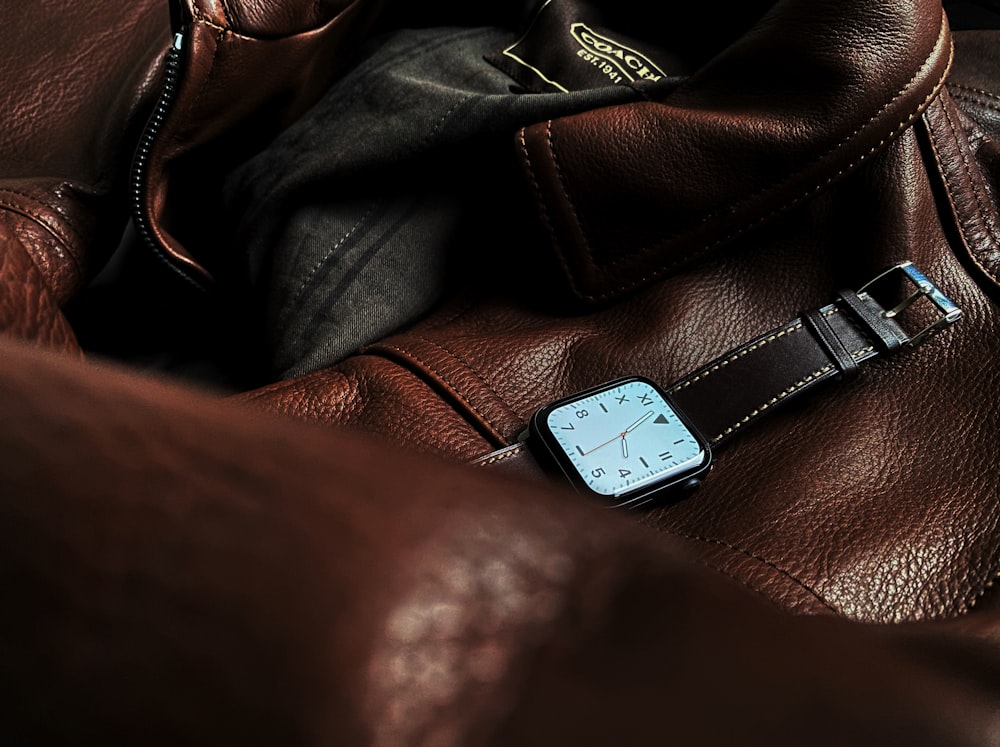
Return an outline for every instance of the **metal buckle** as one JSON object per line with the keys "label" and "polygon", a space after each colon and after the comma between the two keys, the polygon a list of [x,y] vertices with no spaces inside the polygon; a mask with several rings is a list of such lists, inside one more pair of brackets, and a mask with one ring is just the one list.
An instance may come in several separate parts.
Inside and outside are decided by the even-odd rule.
{"label": "metal buckle", "polygon": [[901,275],[917,289],[892,308],[887,310],[881,305],[883,318],[898,321],[897,317],[917,300],[925,297],[931,301],[939,312],[939,316],[928,324],[919,332],[912,335],[901,329],[905,337],[903,344],[914,346],[923,341],[926,337],[943,329],[958,321],[963,315],[962,311],[910,261],[903,261],[886,270],[870,281],[857,291],[857,296],[862,299],[877,302],[871,295],[869,289],[894,275]]}

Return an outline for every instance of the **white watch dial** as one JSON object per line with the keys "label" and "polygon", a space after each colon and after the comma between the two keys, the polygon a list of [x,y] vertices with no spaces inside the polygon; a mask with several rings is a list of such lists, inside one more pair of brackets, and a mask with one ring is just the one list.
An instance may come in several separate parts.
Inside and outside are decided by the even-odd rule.
{"label": "white watch dial", "polygon": [[706,454],[702,445],[656,388],[641,380],[630,380],[601,391],[566,402],[554,408],[546,417],[547,428],[583,481],[593,491],[604,496],[620,496],[650,483],[681,475],[705,463]]}

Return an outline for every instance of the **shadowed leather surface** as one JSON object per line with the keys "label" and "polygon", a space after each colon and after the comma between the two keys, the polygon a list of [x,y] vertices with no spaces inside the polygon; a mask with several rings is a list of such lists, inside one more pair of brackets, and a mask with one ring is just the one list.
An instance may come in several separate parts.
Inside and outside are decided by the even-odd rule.
{"label": "shadowed leather surface", "polygon": [[[9,251],[26,251],[39,270],[24,281],[43,281],[47,288],[29,288],[30,295],[50,294],[57,310],[71,301],[117,247],[128,217],[127,174],[139,137],[162,85],[162,62],[170,42],[169,3],[165,0],[122,5],[93,3],[51,12],[30,6],[13,7],[0,36],[0,47],[6,78],[18,84],[3,86],[0,98],[4,127],[0,129],[0,220],[20,247]],[[330,19],[351,18],[364,3],[203,3],[185,2],[197,51],[188,61],[190,86],[181,94],[183,132],[166,132],[153,167],[160,170],[180,154],[214,142],[221,159],[241,157],[308,106],[336,72],[347,22]],[[58,315],[16,320],[5,328],[40,342],[65,336],[65,322]],[[254,136],[240,139],[231,130],[237,121]],[[198,228],[205,224],[204,212],[194,211]],[[200,164],[210,171],[212,161],[202,156]],[[9,299],[12,309],[20,302],[13,296]],[[221,134],[230,138],[220,146]]]}
{"label": "shadowed leather surface", "polygon": [[352,38],[363,38],[363,33],[382,0],[355,0],[321,3],[288,2],[274,3],[207,3],[185,0],[186,38],[182,59],[183,74],[168,115],[149,156],[142,208],[160,251],[169,262],[200,284],[210,280],[213,269],[225,268],[227,258],[217,256],[221,227],[214,222],[214,207],[224,170],[252,154],[311,105],[332,81],[345,60]]}
{"label": "shadowed leather surface", "polygon": [[6,741],[48,744],[295,744],[320,745],[662,744],[665,736],[684,744],[798,744],[805,732],[813,744],[985,745],[999,733],[995,671],[1000,664],[1000,619],[995,612],[939,624],[872,627],[826,617],[790,616],[703,566],[687,542],[660,537],[621,516],[581,503],[573,495],[386,448],[367,439],[262,416],[257,411],[92,364],[85,366],[0,340],[0,573],[5,579],[7,609],[0,622]]}
{"label": "shadowed leather surface", "polygon": [[[670,270],[651,254],[619,272],[631,292],[584,315],[527,291],[549,282],[519,251],[497,252],[488,277],[468,276],[468,292],[415,327],[331,368],[243,395],[251,406],[36,349],[76,350],[60,307],[103,247],[94,245],[106,175],[120,172],[136,113],[145,109],[166,41],[165,25],[124,17],[153,37],[89,72],[108,74],[112,93],[67,129],[41,127],[43,108],[17,107],[8,149],[26,154],[0,192],[0,323],[10,333],[0,339],[0,570],[6,601],[0,624],[1,741],[17,744],[664,744],[1000,744],[1000,620],[997,609],[1000,415],[989,404],[997,391],[995,142],[979,96],[970,119],[938,85],[948,46],[934,2],[847,4],[857,22],[833,25],[854,45],[863,85],[843,85],[841,105],[899,102],[890,138],[839,149],[818,189],[736,236],[727,220],[699,225],[710,252]],[[780,412],[725,450],[704,488],[690,500],[636,515],[609,514],[556,486],[454,464],[513,441],[534,407],[612,376],[639,373],[667,382],[902,258],[913,259],[967,314],[959,327],[803,406]],[[192,9],[190,77],[159,157],[153,208],[184,212],[185,199],[166,193],[197,174],[192,164],[240,126],[268,125],[242,117],[276,98],[291,104],[268,123],[294,116],[326,79],[311,66],[311,29],[322,29],[332,57],[361,5],[237,4],[230,2]],[[107,27],[107,11],[81,7],[49,20],[23,5],[0,36],[31,30],[16,46],[27,65],[37,61],[24,39],[57,38],[69,60],[87,59],[103,39],[80,30]],[[785,1],[737,50],[780,36],[821,64],[825,49],[814,34],[783,36],[774,24],[829,19],[836,5]],[[718,106],[684,156],[707,166],[743,118]],[[552,123],[568,142],[611,131],[635,113],[615,109]],[[721,74],[739,92],[742,64],[691,80],[683,107],[706,106]],[[843,67],[802,66],[801,91],[841,78]],[[806,149],[844,134],[767,131]],[[245,75],[260,76],[261,90],[244,104],[236,92]],[[779,181],[787,163],[743,175]],[[50,38],[35,32],[45,22],[68,24]],[[60,81],[56,66],[24,80]],[[48,163],[43,137],[61,144]],[[291,62],[273,67],[264,46]],[[630,233],[650,230],[629,213]],[[701,202],[718,186],[706,177]],[[121,139],[109,155],[96,145]]]}
{"label": "shadowed leather surface", "polygon": [[[951,58],[951,42],[940,4],[920,1],[898,3],[853,2],[818,6],[793,2],[778,3],[751,31],[659,102],[601,110],[527,127],[521,135],[522,157],[573,292],[588,302],[607,300],[678,267],[787,210],[860,165],[912,124],[941,86]],[[626,215],[649,216],[638,220],[622,220]]]}

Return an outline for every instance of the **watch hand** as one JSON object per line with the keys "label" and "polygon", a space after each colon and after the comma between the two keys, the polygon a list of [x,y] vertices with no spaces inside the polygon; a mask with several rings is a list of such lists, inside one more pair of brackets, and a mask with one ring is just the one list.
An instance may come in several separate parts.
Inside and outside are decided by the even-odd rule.
{"label": "watch hand", "polygon": [[586,451],[581,453],[582,456],[585,456],[615,441],[624,437],[624,432],[618,434],[612,438]]}
{"label": "watch hand", "polygon": [[622,454],[623,458],[628,458],[628,452],[627,443],[625,435],[626,435],[624,431],[621,435],[622,447]]}
{"label": "watch hand", "polygon": [[653,411],[649,411],[638,420],[631,425],[625,429],[624,434],[632,431],[647,419],[653,415]]}
{"label": "watch hand", "polygon": [[633,430],[654,414],[653,411],[649,411],[636,421],[614,437],[580,454],[585,456],[607,445],[620,438],[623,443],[623,456],[627,457],[627,446],[625,443],[625,435]]}

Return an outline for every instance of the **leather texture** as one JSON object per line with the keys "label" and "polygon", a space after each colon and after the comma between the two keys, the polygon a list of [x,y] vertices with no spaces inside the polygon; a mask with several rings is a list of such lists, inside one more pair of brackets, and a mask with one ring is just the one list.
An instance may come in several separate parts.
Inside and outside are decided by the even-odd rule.
{"label": "leather texture", "polygon": [[580,502],[575,495],[388,448],[363,436],[271,417],[191,391],[95,364],[86,365],[3,340],[0,344],[0,528],[6,611],[0,620],[5,741],[22,744],[216,745],[220,743],[333,745],[663,744],[799,744],[806,733],[811,744],[983,745],[996,743],[1000,622],[996,614],[923,624],[866,626],[829,616],[791,616],[701,563],[695,544],[680,537],[656,537],[620,515]]}
{"label": "leather texture", "polygon": [[1000,99],[997,95],[993,71],[1000,62],[1000,52],[995,43],[995,33],[987,30],[964,30],[959,35],[959,52],[948,86],[953,99],[961,103],[964,110],[971,116],[995,139],[1000,136]]}
{"label": "leather texture", "polygon": [[[29,248],[38,245],[25,242],[36,237],[40,228],[31,220],[8,212],[0,225],[0,277],[4,290],[0,308],[0,327],[6,334],[69,354],[81,354],[74,332],[49,289],[47,279],[39,269]],[[45,236],[39,243],[44,244]]]}
{"label": "leather texture", "polygon": [[[172,32],[162,3],[65,7],[18,4],[0,34],[5,64],[0,161],[0,574],[6,602],[0,621],[0,741],[21,744],[587,745],[1000,744],[1000,468],[998,245],[995,34],[951,31],[940,3],[928,0],[822,3],[782,0],[662,99],[589,111],[508,134],[510,225],[480,232],[474,256],[496,258],[487,271],[460,265],[454,294],[419,322],[330,367],[228,397],[82,357],[63,309],[112,252],[126,223],[128,167],[161,88]],[[611,512],[538,475],[466,464],[482,453],[512,445],[537,406],[605,380],[637,374],[668,383],[903,259],[913,260],[966,314],[954,331],[865,366],[861,376],[783,408],[730,444],[695,495],[636,515]],[[201,287],[227,272],[225,226],[212,224],[214,187],[227,166],[246,157],[307,108],[345,65],[381,9],[377,2],[278,3],[190,0],[173,9],[185,32],[178,91],[149,156],[140,208],[165,259]],[[387,2],[381,20],[451,17],[445,10]]]}
{"label": "leather texture", "polygon": [[[666,388],[672,404],[684,414],[713,450],[739,435],[763,417],[832,379],[849,380],[858,375],[859,364],[885,353],[897,352],[909,337],[894,321],[885,318],[886,311],[869,298],[862,299],[851,291],[841,291],[837,302],[811,311],[726,353]],[[531,470],[519,462],[535,460],[529,441],[533,436],[522,432],[517,445],[507,446],[471,460],[476,466],[489,467],[503,463],[504,469]]]}
{"label": "leather texture", "polygon": [[[556,272],[524,278],[528,252],[509,251],[492,278],[468,277],[465,294],[408,330],[369,347],[361,357],[251,394],[254,403],[274,411],[298,413],[330,425],[374,431],[391,441],[467,460],[514,443],[535,408],[614,377],[638,374],[669,383],[808,308],[825,304],[836,287],[858,287],[890,264],[910,258],[967,313],[955,332],[869,369],[858,380],[763,422],[723,454],[695,498],[645,512],[639,521],[664,535],[682,536],[701,547],[706,562],[789,609],[881,622],[951,617],[966,613],[988,599],[1000,568],[1000,477],[991,466],[999,447],[997,414],[980,406],[985,392],[995,389],[990,367],[997,341],[992,140],[954,103],[945,87],[954,43],[939,3],[920,1],[823,8],[781,2],[747,35],[663,101],[602,109],[529,127],[513,139],[522,156],[526,189],[538,196],[538,220],[553,227]],[[614,288],[592,288],[591,302],[633,288],[632,292],[583,314],[570,302],[553,301],[546,288],[585,287],[587,275],[569,259],[581,246],[559,220],[576,212],[622,238],[613,261]],[[429,386],[468,423],[463,428],[406,417],[424,409]],[[631,236],[673,231],[702,248],[632,252]],[[618,221],[596,205],[614,201],[627,180],[629,190],[645,189],[647,208]],[[381,424],[342,403],[372,386],[380,392]],[[777,51],[792,82],[760,74],[760,65]],[[409,384],[387,388],[388,362],[398,364]],[[588,167],[603,160],[603,179],[586,178]],[[698,205],[735,205],[709,217]]]}
{"label": "leather texture", "polygon": [[[819,8],[779,2],[753,30],[698,71],[663,101],[591,113],[576,118],[537,124],[522,132],[523,161],[538,194],[542,212],[553,233],[573,292],[588,302],[601,302],[681,267],[706,252],[787,211],[882,150],[883,145],[911,125],[940,89],[952,57],[945,15],[937,3],[878,4],[851,2]],[[625,213],[657,216],[657,220],[621,221]],[[874,36],[859,31],[871,27],[880,29]]]}
{"label": "leather texture", "polygon": [[5,83],[0,94],[0,220],[4,237],[2,262],[6,272],[15,272],[24,278],[0,299],[4,329],[25,339],[67,350],[78,346],[61,310],[114,250],[128,217],[123,184],[130,152],[121,145],[134,141],[154,94],[167,28],[168,11],[162,3],[144,0],[124,8],[105,2],[64,8],[55,14],[24,5],[12,8],[0,36]]}

